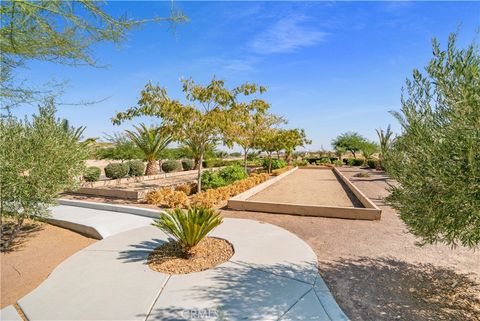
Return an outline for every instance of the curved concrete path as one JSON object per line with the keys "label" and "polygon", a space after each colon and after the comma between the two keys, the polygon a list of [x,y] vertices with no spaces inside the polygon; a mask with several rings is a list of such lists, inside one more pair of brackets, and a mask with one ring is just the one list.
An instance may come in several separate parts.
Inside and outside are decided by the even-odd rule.
{"label": "curved concrete path", "polygon": [[[144,226],[110,236],[78,252],[58,266],[41,285],[17,303],[29,320],[231,320],[347,320],[318,273],[316,255],[306,243],[290,232],[273,225],[250,220],[227,218],[211,235],[229,240],[235,248],[235,254],[229,261],[210,270],[184,275],[168,275],[150,270],[146,263],[149,253],[160,244],[168,240],[167,235],[155,227]],[[1,311],[2,320],[15,320],[11,305]]]}

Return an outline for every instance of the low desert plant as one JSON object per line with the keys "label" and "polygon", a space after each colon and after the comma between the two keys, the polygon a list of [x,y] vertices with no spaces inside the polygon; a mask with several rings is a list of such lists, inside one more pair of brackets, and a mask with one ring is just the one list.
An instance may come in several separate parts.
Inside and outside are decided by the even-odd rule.
{"label": "low desert plant", "polygon": [[152,224],[160,229],[175,239],[182,247],[186,255],[192,255],[192,249],[197,245],[215,228],[223,222],[221,215],[210,208],[200,207],[193,207],[185,211],[179,208],[163,213]]}
{"label": "low desert plant", "polygon": [[146,203],[150,204],[172,208],[180,207],[185,208],[189,206],[189,202],[188,197],[186,193],[182,191],[175,191],[171,188],[167,187],[168,188],[163,188],[149,192],[146,196]]}
{"label": "low desert plant", "polygon": [[[287,164],[284,160],[278,159],[272,159],[271,162],[271,169],[273,170],[282,168],[287,166]],[[269,165],[269,161],[268,159],[264,159],[262,165],[264,169],[268,169]]]}
{"label": "low desert plant", "polygon": [[334,160],[332,163],[333,165],[338,166],[343,166],[344,163],[340,160],[338,159],[339,160]]}
{"label": "low desert plant", "polygon": [[175,187],[175,191],[178,191],[183,192],[188,196],[192,194],[195,188],[192,184],[182,184]]}
{"label": "low desert plant", "polygon": [[277,176],[282,174],[288,171],[289,170],[293,169],[292,168],[291,166],[289,166],[279,169],[273,170],[272,173],[273,176]]}
{"label": "low desert plant", "polygon": [[129,176],[143,176],[145,171],[145,167],[144,163],[140,160],[132,160],[125,163],[129,166]]}
{"label": "low desert plant", "polygon": [[113,179],[123,178],[124,177],[128,175],[129,171],[129,167],[127,163],[110,163],[104,169],[106,177]]}
{"label": "low desert plant", "polygon": [[301,167],[306,166],[310,163],[306,160],[297,160],[293,162],[293,165],[296,166]]}
{"label": "low desert plant", "polygon": [[180,166],[178,161],[174,160],[169,160],[162,163],[162,170],[167,173],[172,172],[178,170]]}
{"label": "low desert plant", "polygon": [[99,167],[91,166],[93,167],[88,167],[83,175],[84,180],[88,182],[94,182],[99,180],[101,174],[101,170]]}
{"label": "low desert plant", "polygon": [[373,169],[377,168],[379,164],[377,163],[380,163],[376,160],[372,159],[368,159],[367,162],[368,167]]}
{"label": "low desert plant", "polygon": [[181,162],[183,170],[186,171],[194,169],[194,165],[195,165],[193,161],[189,159],[183,159]]}

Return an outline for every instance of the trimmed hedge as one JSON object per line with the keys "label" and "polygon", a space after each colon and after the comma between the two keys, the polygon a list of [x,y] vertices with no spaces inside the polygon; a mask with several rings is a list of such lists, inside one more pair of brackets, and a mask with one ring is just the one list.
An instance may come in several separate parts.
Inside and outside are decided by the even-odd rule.
{"label": "trimmed hedge", "polygon": [[194,161],[189,159],[183,159],[181,162],[183,170],[185,171],[192,170],[194,167]]}
{"label": "trimmed hedge", "polygon": [[162,163],[162,170],[167,173],[172,172],[180,168],[180,165],[178,161],[174,160],[169,160]]}
{"label": "trimmed hedge", "polygon": [[129,171],[129,167],[127,163],[110,163],[104,169],[106,177],[113,179],[123,178],[124,177],[128,175]]}
{"label": "trimmed hedge", "polygon": [[125,163],[129,166],[129,176],[144,176],[145,170],[145,166],[143,162],[144,161],[136,160],[132,160]]}
{"label": "trimmed hedge", "polygon": [[100,180],[101,170],[99,167],[92,166],[87,168],[83,176],[84,180],[88,182],[94,182]]}
{"label": "trimmed hedge", "polygon": [[363,165],[364,161],[363,159],[347,158],[349,159],[344,158],[343,161],[346,165],[351,166],[359,166]]}

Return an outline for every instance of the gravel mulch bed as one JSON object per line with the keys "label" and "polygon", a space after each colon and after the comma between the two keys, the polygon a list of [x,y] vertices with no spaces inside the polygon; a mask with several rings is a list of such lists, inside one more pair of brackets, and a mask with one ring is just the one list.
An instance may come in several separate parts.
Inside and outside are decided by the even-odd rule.
{"label": "gravel mulch bed", "polygon": [[149,267],[155,271],[170,274],[185,274],[195,272],[203,271],[214,267],[229,260],[233,255],[234,251],[232,246],[228,241],[218,238],[208,237],[203,240],[191,251],[191,255],[187,256],[182,249],[181,245],[175,241],[168,242],[158,247],[149,255],[148,262]]}

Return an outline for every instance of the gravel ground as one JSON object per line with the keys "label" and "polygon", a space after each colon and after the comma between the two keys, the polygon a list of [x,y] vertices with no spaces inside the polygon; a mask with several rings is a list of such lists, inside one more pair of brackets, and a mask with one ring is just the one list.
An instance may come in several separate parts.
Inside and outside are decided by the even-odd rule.
{"label": "gravel ground", "polygon": [[10,253],[1,253],[1,296],[0,303],[2,308],[8,305],[13,304],[19,299],[37,287],[42,281],[46,279],[53,269],[67,258],[73,254],[96,241],[66,229],[61,228],[47,224],[38,223],[36,228],[20,235],[17,239],[16,247]]}
{"label": "gravel ground", "polygon": [[331,169],[299,169],[272,185],[249,198],[249,200],[255,201],[259,201],[315,205],[349,207],[364,207],[349,189],[339,181]]}

